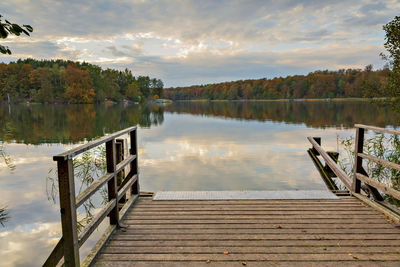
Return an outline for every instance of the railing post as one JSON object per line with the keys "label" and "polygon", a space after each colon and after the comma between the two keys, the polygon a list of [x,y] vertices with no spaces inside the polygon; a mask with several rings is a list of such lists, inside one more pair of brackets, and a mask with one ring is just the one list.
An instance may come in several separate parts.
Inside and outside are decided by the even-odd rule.
{"label": "railing post", "polygon": [[57,161],[58,173],[59,192],[60,202],[61,221],[62,227],[62,234],[64,242],[64,260],[65,266],[80,266],[79,251],[78,237],[77,230],[77,222],[75,192],[73,162],[71,158],[66,160],[61,160]]}
{"label": "railing post", "polygon": [[[313,137],[313,138],[317,144],[321,146],[321,137]],[[312,149],[314,154],[317,156],[318,156],[320,155],[318,151],[313,147]]]}
{"label": "railing post", "polygon": [[358,128],[357,126],[356,130],[355,147],[354,153],[355,153],[354,157],[353,180],[352,189],[354,193],[360,193],[361,187],[361,181],[357,179],[356,173],[361,173],[362,171],[362,158],[358,156],[358,153],[363,153],[364,132],[364,128]]}
{"label": "railing post", "polygon": [[[106,156],[107,172],[109,173],[113,173],[113,178],[108,181],[108,200],[110,201],[114,199],[115,199],[116,201],[118,192],[117,181],[117,176],[115,172],[116,168],[116,150],[115,139],[113,139],[107,142],[106,143]],[[113,225],[119,225],[119,212],[118,203],[117,201],[115,207],[111,210],[110,215],[110,224]]]}
{"label": "railing post", "polygon": [[137,174],[137,179],[135,183],[133,183],[131,191],[131,194],[139,194],[140,189],[139,186],[139,181],[138,166],[138,162],[137,143],[137,127],[136,129],[130,132],[130,145],[131,143],[130,154],[132,155],[136,155],[136,158],[132,161],[130,167],[132,173],[133,171],[133,175]]}

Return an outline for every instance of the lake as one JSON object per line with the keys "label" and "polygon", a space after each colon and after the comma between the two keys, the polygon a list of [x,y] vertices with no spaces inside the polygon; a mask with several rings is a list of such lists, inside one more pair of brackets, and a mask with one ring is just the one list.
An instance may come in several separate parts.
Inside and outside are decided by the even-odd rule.
{"label": "lake", "polygon": [[[6,105],[0,106],[0,196],[0,208],[6,207],[9,219],[0,228],[0,266],[39,266],[44,262],[60,236],[60,218],[56,191],[52,188],[56,164],[52,160],[52,156],[100,136],[120,130],[133,125],[138,125],[140,185],[142,191],[177,190],[284,190],[327,189],[307,153],[309,146],[306,136],[320,136],[325,150],[338,151],[338,139],[354,135],[353,124],[360,123],[384,127],[397,127],[400,123],[400,117],[385,108],[379,108],[366,101],[348,101],[279,101],[257,102],[177,102],[166,106],[110,104],[92,105],[13,105],[10,110]],[[84,256],[94,240],[80,250]],[[96,208],[101,202],[98,195],[94,200]]]}

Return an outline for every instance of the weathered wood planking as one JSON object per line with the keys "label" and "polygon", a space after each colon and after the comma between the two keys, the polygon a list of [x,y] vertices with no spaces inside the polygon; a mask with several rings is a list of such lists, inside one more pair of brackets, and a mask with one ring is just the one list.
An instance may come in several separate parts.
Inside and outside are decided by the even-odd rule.
{"label": "weathered wood planking", "polygon": [[226,266],[240,266],[244,263],[249,266],[286,266],[295,264],[299,266],[383,266],[400,266],[400,230],[387,222],[383,216],[371,208],[363,206],[355,197],[344,197],[337,200],[292,200],[188,201],[153,201],[148,198],[141,198],[127,214],[123,222],[129,226],[126,230],[117,232],[105,246],[98,257],[95,266]]}

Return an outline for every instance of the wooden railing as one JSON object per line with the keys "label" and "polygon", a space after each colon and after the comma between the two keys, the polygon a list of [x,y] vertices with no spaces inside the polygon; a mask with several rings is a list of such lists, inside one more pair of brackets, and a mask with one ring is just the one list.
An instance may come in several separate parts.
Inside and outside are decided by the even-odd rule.
{"label": "wooden railing", "polygon": [[351,181],[348,176],[340,167],[329,155],[321,146],[321,139],[318,137],[307,137],[307,138],[312,145],[314,150],[315,149],[317,153],[316,154],[321,156],[324,160],[325,162],[341,181],[348,190],[351,190]]}
{"label": "wooden railing", "polygon": [[361,185],[361,181],[370,188],[373,188],[374,192],[378,190],[382,192],[395,198],[400,200],[400,191],[392,188],[387,185],[371,179],[362,167],[362,163],[363,159],[367,159],[381,165],[385,167],[392,168],[400,171],[400,165],[391,162],[363,153],[364,135],[365,130],[372,130],[377,132],[393,134],[400,135],[399,131],[388,129],[358,124],[356,124],[355,155],[353,173],[353,178],[352,191],[355,193],[360,193]]}
{"label": "wooden railing", "polygon": [[[62,237],[44,264],[44,266],[55,266],[63,261],[65,266],[80,266],[80,262],[79,249],[105,218],[109,215],[110,225],[93,249],[99,250],[116,228],[122,225],[118,222],[125,214],[127,210],[137,198],[139,194],[138,163],[137,152],[137,127],[131,127],[121,131],[108,135],[53,157],[57,162],[60,205],[62,232]],[[107,172],[93,183],[77,196],[75,194],[75,187],[73,163],[73,158],[78,155],[88,150],[96,147],[105,143],[106,150],[106,160]],[[104,206],[94,217],[88,225],[78,234],[77,225],[77,209],[106,183],[108,188],[108,201]],[[122,157],[123,143],[116,138],[129,133],[130,143],[129,155],[124,158]],[[91,251],[83,263],[89,263],[95,256],[97,252]],[[126,173],[122,171],[130,164],[130,171]],[[125,202],[121,208],[121,202]],[[125,177],[121,177],[122,173]]]}
{"label": "wooden railing", "polygon": [[[400,131],[358,124],[355,125],[356,131],[353,175],[352,180],[329,155],[321,146],[321,138],[317,137],[306,137],[312,145],[315,155],[320,155],[324,160],[326,164],[335,174],[341,181],[346,188],[356,197],[389,216],[393,220],[398,222],[400,221],[400,217],[398,213],[393,211],[393,209],[382,200],[384,200],[380,192],[382,192],[395,198],[400,200],[400,191],[390,187],[387,185],[371,179],[361,164],[364,158],[386,167],[395,169],[400,171],[400,165],[363,153],[364,137],[365,130],[371,130],[377,132],[400,135]],[[372,195],[374,202],[361,193],[362,190],[366,193]],[[364,184],[363,190],[361,186],[361,182],[365,183]]]}

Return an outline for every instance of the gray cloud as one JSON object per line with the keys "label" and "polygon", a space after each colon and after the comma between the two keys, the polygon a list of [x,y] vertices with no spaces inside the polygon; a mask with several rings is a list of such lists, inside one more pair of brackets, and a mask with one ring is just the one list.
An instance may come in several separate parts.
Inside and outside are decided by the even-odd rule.
{"label": "gray cloud", "polygon": [[[297,73],[306,73],[317,68],[333,68],[346,66],[361,66],[371,63],[377,66],[384,65],[378,59],[378,54],[384,49],[377,46],[383,44],[382,25],[392,19],[400,9],[399,3],[391,1],[372,2],[368,0],[354,1],[318,1],[314,0],[302,1],[254,1],[248,2],[236,0],[230,1],[104,1],[60,1],[40,0],[33,3],[22,0],[3,3],[3,13],[9,20],[34,25],[34,32],[29,42],[24,39],[13,39],[8,45],[13,49],[15,58],[31,55],[38,58],[52,58],[59,57],[92,62],[108,67],[131,68],[136,74],[148,74],[162,78],[167,86],[190,84],[202,80],[202,83],[249,78],[281,76]],[[0,60],[9,62],[13,57],[3,57]]]}

